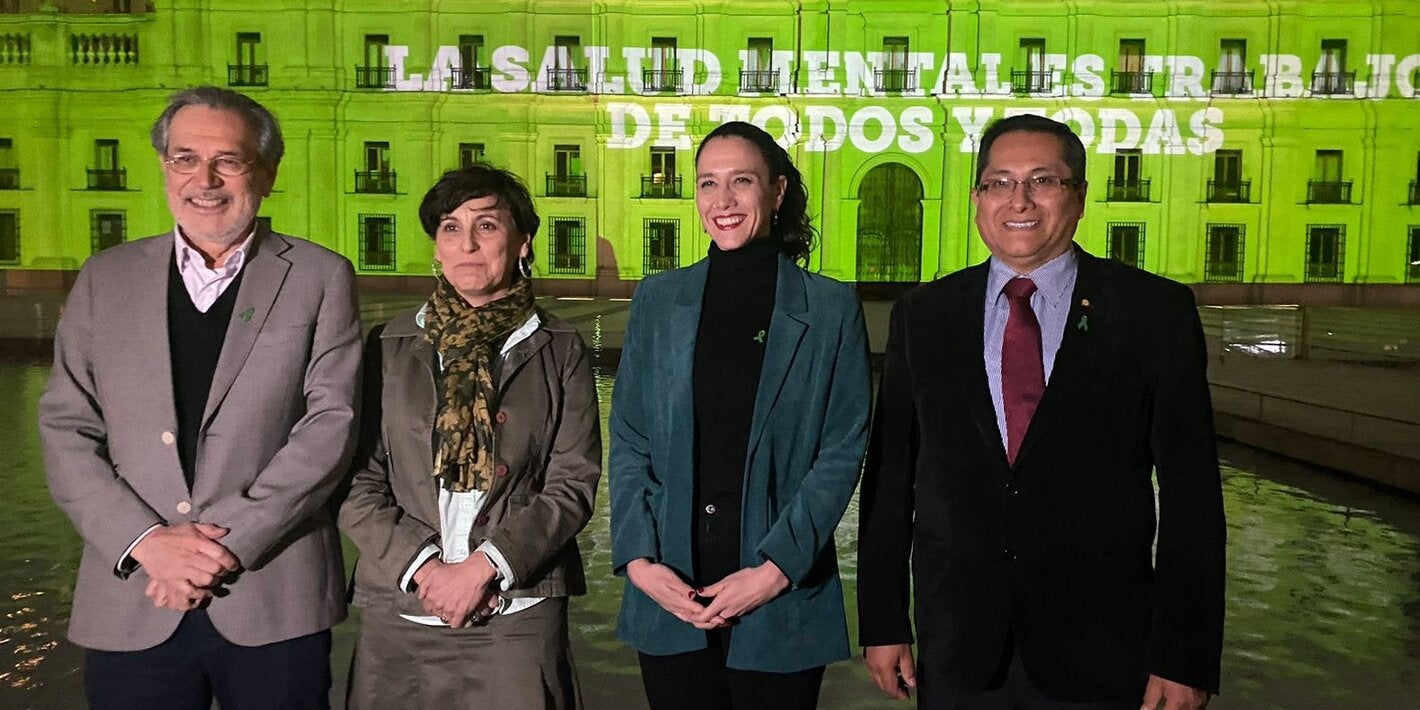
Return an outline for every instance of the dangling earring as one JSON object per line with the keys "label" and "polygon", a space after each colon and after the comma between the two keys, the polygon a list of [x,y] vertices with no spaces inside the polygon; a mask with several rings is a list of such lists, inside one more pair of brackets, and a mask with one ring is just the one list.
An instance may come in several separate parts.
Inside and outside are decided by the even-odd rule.
{"label": "dangling earring", "polygon": [[533,275],[530,265],[526,257],[519,256],[517,260],[517,265],[518,273],[525,279],[531,279]]}
{"label": "dangling earring", "polygon": [[441,263],[436,259],[431,261],[431,273],[436,280],[440,278],[442,275]]}
{"label": "dangling earring", "polygon": [[778,213],[776,209],[772,213],[771,221],[772,227],[777,227],[779,222],[778,217]]}

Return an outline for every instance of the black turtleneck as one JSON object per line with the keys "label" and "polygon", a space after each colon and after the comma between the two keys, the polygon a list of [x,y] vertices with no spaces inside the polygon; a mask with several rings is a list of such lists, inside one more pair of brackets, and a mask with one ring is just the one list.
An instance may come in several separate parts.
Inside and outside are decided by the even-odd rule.
{"label": "black turtleneck", "polygon": [[732,251],[723,251],[712,244],[709,250],[709,266],[697,335],[692,376],[695,417],[695,516],[696,584],[711,584],[740,568],[740,520],[749,435],[775,297],[779,250],[777,240],[762,237]]}

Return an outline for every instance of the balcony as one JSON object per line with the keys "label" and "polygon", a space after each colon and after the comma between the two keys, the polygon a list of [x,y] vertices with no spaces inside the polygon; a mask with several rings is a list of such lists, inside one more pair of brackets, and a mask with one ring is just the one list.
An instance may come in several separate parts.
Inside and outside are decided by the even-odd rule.
{"label": "balcony", "polygon": [[1047,93],[1053,90],[1052,72],[1047,71],[1031,70],[1027,71],[1016,70],[1011,72],[1013,92],[1017,94],[1036,93]]}
{"label": "balcony", "polygon": [[263,87],[268,86],[268,65],[263,64],[259,65],[228,64],[228,86],[243,87]]}
{"label": "balcony", "polygon": [[1407,205],[1420,205],[1420,181],[1411,181],[1410,186]]}
{"label": "balcony", "polygon": [[901,93],[916,89],[916,69],[883,69],[874,71],[875,85],[875,91],[889,93]]}
{"label": "balcony", "polygon": [[1111,94],[1152,94],[1154,72],[1138,71],[1112,71],[1111,76]]}
{"label": "balcony", "polygon": [[546,195],[561,197],[585,197],[587,193],[586,187],[587,183],[585,175],[562,175],[546,174]]}
{"label": "balcony", "polygon": [[1328,71],[1330,72],[1316,72],[1312,73],[1311,91],[1313,95],[1354,95],[1354,86],[1355,72]]}
{"label": "balcony", "polygon": [[645,92],[666,93],[679,93],[682,89],[682,74],[678,66],[674,63],[665,65],[662,69],[643,70],[643,86]]}
{"label": "balcony", "polygon": [[1211,95],[1236,95],[1253,93],[1253,71],[1235,72],[1212,71],[1211,76]]}
{"label": "balcony", "polygon": [[126,169],[119,168],[115,169],[102,169],[88,168],[87,173],[87,190],[118,191],[126,190]]}
{"label": "balcony", "polygon": [[641,176],[641,198],[676,199],[681,198],[681,178],[677,176],[668,176],[659,174]]}
{"label": "balcony", "polygon": [[397,185],[396,171],[391,170],[385,171],[379,170],[377,171],[355,171],[355,192],[367,194],[395,194]]}
{"label": "balcony", "polygon": [[119,0],[0,0],[0,14],[15,14],[57,11],[65,15],[114,15],[145,14],[154,12],[153,3],[149,1]]}
{"label": "balcony", "polygon": [[587,73],[585,69],[567,67],[563,68],[553,68],[548,71],[547,90],[555,92],[585,92],[587,88]]}
{"label": "balcony", "polygon": [[395,89],[394,67],[366,66],[355,66],[355,87],[359,89]]}
{"label": "balcony", "polygon": [[778,91],[779,75],[779,70],[740,70],[740,93],[772,93]]}
{"label": "balcony", "polygon": [[135,65],[139,64],[139,37],[135,34],[108,34],[70,34],[70,57],[72,65],[83,66],[102,66]]}
{"label": "balcony", "polygon": [[471,68],[453,68],[449,69],[450,83],[450,90],[474,90],[483,91],[491,89],[491,76],[489,67],[473,67]]}
{"label": "balcony", "polygon": [[1131,181],[1117,181],[1112,179],[1107,182],[1107,201],[1116,202],[1148,202],[1149,198],[1151,181],[1147,179]]}
{"label": "balcony", "polygon": [[1234,181],[1219,181],[1209,179],[1207,193],[1207,201],[1211,203],[1250,203],[1250,181],[1246,180]]}
{"label": "balcony", "polygon": [[20,172],[18,168],[0,168],[0,190],[15,190],[20,189]]}
{"label": "balcony", "polygon": [[1349,204],[1351,200],[1352,181],[1308,181],[1307,204]]}
{"label": "balcony", "polygon": [[5,33],[0,35],[0,65],[29,65],[32,60],[32,39],[29,33]]}

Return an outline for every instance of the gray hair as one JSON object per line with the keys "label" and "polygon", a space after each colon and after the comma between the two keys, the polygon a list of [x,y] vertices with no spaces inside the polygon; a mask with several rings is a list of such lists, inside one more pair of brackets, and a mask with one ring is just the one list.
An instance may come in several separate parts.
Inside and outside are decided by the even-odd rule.
{"label": "gray hair", "polygon": [[240,116],[256,139],[258,153],[256,159],[273,177],[284,153],[284,143],[278,121],[270,111],[254,100],[236,91],[208,85],[186,89],[173,95],[168,105],[153,125],[150,134],[152,145],[160,155],[167,155],[170,125],[174,117],[182,108],[195,105],[207,107],[211,109],[234,112]]}

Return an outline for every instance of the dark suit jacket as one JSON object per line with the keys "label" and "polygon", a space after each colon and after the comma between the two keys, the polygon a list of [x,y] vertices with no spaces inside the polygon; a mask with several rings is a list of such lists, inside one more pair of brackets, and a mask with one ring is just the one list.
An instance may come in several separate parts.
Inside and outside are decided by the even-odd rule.
{"label": "dark suit jacket", "polygon": [[[860,527],[859,585],[861,642],[866,645],[909,643],[909,556],[919,643],[918,676],[922,707],[938,707],[987,686],[1011,636],[1034,683],[1056,700],[1139,702],[1148,673],[1217,692],[1222,632],[1225,530],[1201,328],[1191,293],[1182,285],[1078,250],[1079,270],[1066,329],[1047,389],[1013,468],[1007,462],[990,399],[983,356],[983,313],[988,264],[977,265],[917,288],[895,305],[863,488]],[[1157,527],[1157,559],[1151,553]]]}

